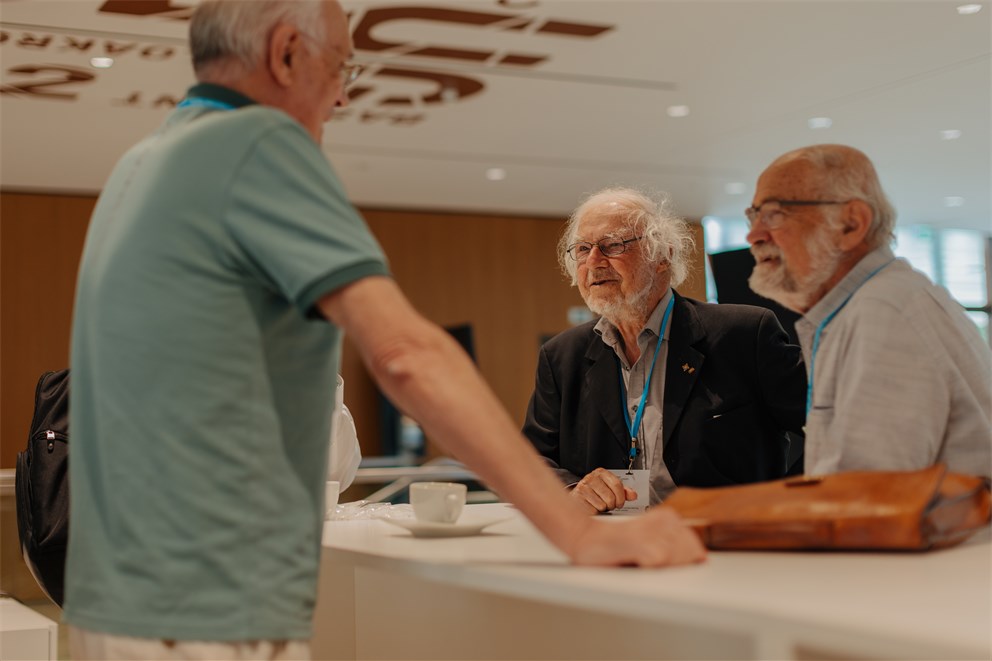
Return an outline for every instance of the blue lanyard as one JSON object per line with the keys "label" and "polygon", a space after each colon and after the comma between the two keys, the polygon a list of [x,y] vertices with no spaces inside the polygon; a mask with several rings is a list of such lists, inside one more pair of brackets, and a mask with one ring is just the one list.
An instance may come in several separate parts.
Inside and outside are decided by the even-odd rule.
{"label": "blue lanyard", "polygon": [[811,351],[807,389],[806,413],[807,419],[812,408],[813,397],[814,368],[816,355],[818,351],[821,334],[825,328],[833,319],[846,305],[857,291],[883,269],[896,260],[893,258],[872,271],[855,289],[851,291],[845,299],[828,315],[824,319],[815,330]]}
{"label": "blue lanyard", "polygon": [[669,318],[674,305],[674,293],[672,293],[659,328],[658,338],[652,362],[636,413],[635,418],[632,425],[627,409],[626,387],[623,378],[622,372],[620,372],[621,402],[625,420],[631,439],[631,446],[629,455],[631,469],[638,452],[637,445],[636,431],[640,428],[646,401],[655,366]]}
{"label": "blue lanyard", "polygon": [[216,100],[200,97],[187,97],[180,102],[177,106],[179,108],[199,106],[220,110],[234,110],[235,106]]}

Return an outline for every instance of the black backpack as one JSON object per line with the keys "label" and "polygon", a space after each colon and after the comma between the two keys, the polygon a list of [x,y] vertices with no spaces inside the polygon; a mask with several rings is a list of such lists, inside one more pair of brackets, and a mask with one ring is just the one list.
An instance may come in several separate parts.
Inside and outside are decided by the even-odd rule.
{"label": "black backpack", "polygon": [[64,572],[68,534],[69,479],[68,468],[69,369],[42,374],[36,389],[34,414],[29,432],[27,449],[17,455],[15,482],[17,522],[20,542],[25,562],[39,584],[52,601],[61,606],[63,601]]}

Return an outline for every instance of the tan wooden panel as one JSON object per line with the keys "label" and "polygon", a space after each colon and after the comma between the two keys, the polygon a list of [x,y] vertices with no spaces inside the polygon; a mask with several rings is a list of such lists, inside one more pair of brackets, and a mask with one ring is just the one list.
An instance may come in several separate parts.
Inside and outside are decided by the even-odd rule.
{"label": "tan wooden panel", "polygon": [[33,407],[34,388],[41,372],[68,367],[69,339],[76,276],[86,228],[96,198],[89,197],[4,194],[0,196],[0,298],[2,305],[0,316],[0,353],[3,359],[0,374],[0,398],[2,402],[0,467],[10,468],[15,465],[16,453],[24,448]]}

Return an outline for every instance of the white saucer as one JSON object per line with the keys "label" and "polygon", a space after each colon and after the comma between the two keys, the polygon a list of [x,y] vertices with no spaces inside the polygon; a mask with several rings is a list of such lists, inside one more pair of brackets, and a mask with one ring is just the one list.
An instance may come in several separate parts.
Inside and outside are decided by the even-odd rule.
{"label": "white saucer", "polygon": [[485,528],[513,517],[499,517],[489,519],[463,523],[443,523],[423,522],[416,519],[403,519],[383,518],[378,520],[409,530],[415,537],[428,538],[458,537],[479,535]]}

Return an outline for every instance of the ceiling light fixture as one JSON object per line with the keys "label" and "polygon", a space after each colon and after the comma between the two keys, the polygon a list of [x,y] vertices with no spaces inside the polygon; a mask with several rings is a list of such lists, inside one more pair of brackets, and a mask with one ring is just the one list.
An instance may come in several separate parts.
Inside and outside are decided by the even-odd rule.
{"label": "ceiling light fixture", "polygon": [[685,105],[672,105],[667,108],[667,112],[668,116],[675,118],[685,117],[685,116],[689,115],[690,111],[689,107]]}
{"label": "ceiling light fixture", "polygon": [[962,131],[955,129],[940,130],[940,135],[941,139],[946,140],[955,140],[961,137]]}
{"label": "ceiling light fixture", "polygon": [[949,196],[944,198],[944,205],[947,207],[963,207],[965,202],[964,198],[959,196]]}
{"label": "ceiling light fixture", "polygon": [[746,192],[747,187],[744,183],[738,182],[730,182],[725,185],[725,192],[730,195],[740,195]]}
{"label": "ceiling light fixture", "polygon": [[832,125],[832,120],[827,117],[814,117],[809,119],[807,123],[809,128],[813,130],[817,130],[830,128]]}
{"label": "ceiling light fixture", "polygon": [[100,68],[104,69],[109,68],[114,64],[113,58],[107,57],[93,57],[90,61],[91,66],[95,68]]}
{"label": "ceiling light fixture", "polygon": [[982,9],[982,5],[978,4],[966,4],[957,6],[957,12],[961,15],[970,15],[978,13]]}
{"label": "ceiling light fixture", "polygon": [[507,175],[507,173],[505,169],[497,167],[493,167],[486,170],[485,176],[488,180],[493,181],[501,181],[505,179]]}

